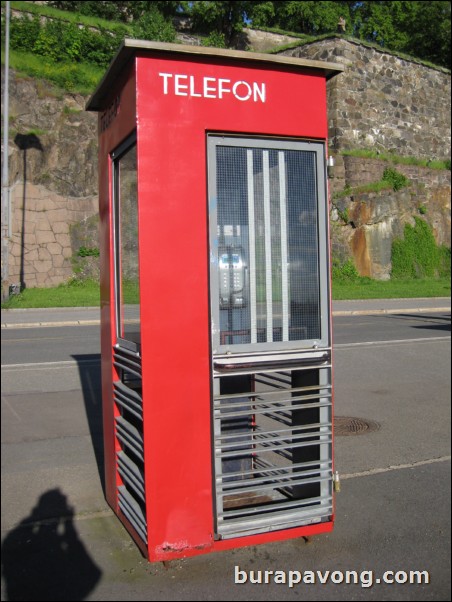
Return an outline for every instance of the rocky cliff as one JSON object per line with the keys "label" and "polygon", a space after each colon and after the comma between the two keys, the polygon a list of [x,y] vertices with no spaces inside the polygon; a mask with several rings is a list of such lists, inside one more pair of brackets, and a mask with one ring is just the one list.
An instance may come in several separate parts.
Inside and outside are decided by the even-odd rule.
{"label": "rocky cliff", "polygon": [[9,281],[30,287],[42,287],[53,286],[67,280],[72,276],[74,268],[73,261],[79,248],[74,248],[72,230],[78,231],[97,214],[97,118],[92,114],[85,112],[84,108],[86,99],[77,95],[64,95],[42,81],[19,77],[10,73],[10,125],[9,166],[11,193],[11,233],[9,255]]}

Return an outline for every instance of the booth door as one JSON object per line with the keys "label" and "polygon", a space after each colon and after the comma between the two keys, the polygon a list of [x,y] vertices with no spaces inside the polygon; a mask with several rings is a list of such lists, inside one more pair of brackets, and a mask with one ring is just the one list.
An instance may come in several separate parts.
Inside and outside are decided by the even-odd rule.
{"label": "booth door", "polygon": [[318,142],[217,136],[208,137],[210,240],[210,282],[213,394],[213,452],[215,471],[215,531],[219,539],[311,524],[332,520],[332,393],[329,318],[328,238],[324,146]]}

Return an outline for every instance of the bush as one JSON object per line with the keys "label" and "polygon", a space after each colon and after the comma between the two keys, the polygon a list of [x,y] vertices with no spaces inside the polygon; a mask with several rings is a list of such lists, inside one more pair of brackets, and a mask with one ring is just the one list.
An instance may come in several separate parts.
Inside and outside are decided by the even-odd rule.
{"label": "bush", "polygon": [[11,18],[10,29],[10,49],[25,52],[31,52],[44,57],[55,63],[67,61],[78,63],[82,62],[94,64],[104,68],[108,66],[119,46],[123,38],[127,36],[128,30],[126,26],[117,25],[113,31],[108,31],[100,26],[94,30],[87,27],[80,27],[76,24],[57,19],[47,19],[41,22],[38,16],[31,18],[23,14],[22,16]]}
{"label": "bush", "polygon": [[332,266],[332,277],[334,281],[341,282],[357,282],[360,278],[359,274],[351,258],[342,263],[337,259],[333,259]]}
{"label": "bush", "polygon": [[146,12],[137,22],[133,24],[133,34],[135,38],[140,39],[151,40],[165,42],[174,42],[176,38],[176,32],[171,22],[167,21],[159,11],[151,6],[149,12]]}
{"label": "bush", "polygon": [[392,277],[400,279],[432,277],[444,277],[450,274],[450,250],[446,247],[438,247],[433,234],[432,229],[427,222],[418,217],[414,217],[415,225],[406,224],[404,231],[404,238],[394,240],[392,247]]}
{"label": "bush", "polygon": [[396,169],[387,167],[384,171],[383,176],[383,181],[388,182],[392,187],[395,192],[409,185],[409,181],[407,177],[403,174],[397,171]]}

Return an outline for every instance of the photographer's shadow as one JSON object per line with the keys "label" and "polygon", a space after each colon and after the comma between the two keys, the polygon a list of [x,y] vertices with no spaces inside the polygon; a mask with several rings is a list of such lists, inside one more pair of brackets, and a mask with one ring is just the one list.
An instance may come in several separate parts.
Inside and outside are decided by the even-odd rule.
{"label": "photographer's shadow", "polygon": [[43,493],[29,516],[22,520],[20,524],[7,535],[2,545],[2,570],[7,592],[7,600],[12,601],[67,601],[84,600],[99,582],[102,572],[91,558],[76,531],[73,524],[74,510],[69,505],[66,497],[58,488]]}

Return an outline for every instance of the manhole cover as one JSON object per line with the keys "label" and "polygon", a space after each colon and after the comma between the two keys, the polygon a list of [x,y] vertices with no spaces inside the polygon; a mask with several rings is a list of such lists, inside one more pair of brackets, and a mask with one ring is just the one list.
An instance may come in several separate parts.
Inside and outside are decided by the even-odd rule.
{"label": "manhole cover", "polygon": [[360,435],[379,430],[380,425],[377,421],[354,417],[350,417],[336,416],[334,419],[334,432],[336,436]]}

